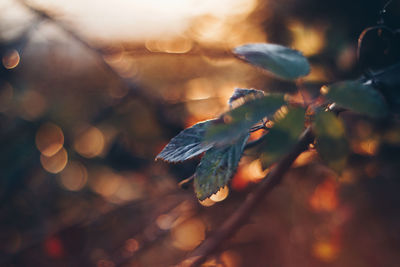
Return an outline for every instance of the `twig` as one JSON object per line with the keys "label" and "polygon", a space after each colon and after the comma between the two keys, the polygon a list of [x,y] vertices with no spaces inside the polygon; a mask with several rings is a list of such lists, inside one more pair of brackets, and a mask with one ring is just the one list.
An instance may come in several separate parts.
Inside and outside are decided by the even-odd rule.
{"label": "twig", "polygon": [[218,248],[221,243],[233,235],[245,222],[262,198],[277,185],[281,182],[283,177],[299,154],[307,149],[308,145],[313,141],[314,136],[309,126],[303,133],[298,142],[293,148],[294,149],[280,161],[277,164],[254,191],[248,195],[243,204],[224,222],[222,226],[218,229],[195,250],[177,266],[198,266],[202,263]]}

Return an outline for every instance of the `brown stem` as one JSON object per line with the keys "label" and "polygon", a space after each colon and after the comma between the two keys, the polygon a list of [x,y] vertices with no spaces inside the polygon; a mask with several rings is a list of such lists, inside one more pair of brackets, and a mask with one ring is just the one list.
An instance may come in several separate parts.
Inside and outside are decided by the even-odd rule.
{"label": "brown stem", "polygon": [[281,182],[284,175],[290,167],[299,154],[306,150],[309,144],[313,141],[314,136],[309,126],[303,133],[298,142],[293,148],[292,151],[283,158],[277,164],[254,191],[248,195],[246,199],[240,207],[224,222],[222,226],[218,229],[196,249],[185,259],[177,266],[198,266],[202,263],[220,246],[222,242],[229,238],[243,225],[262,198],[277,185]]}

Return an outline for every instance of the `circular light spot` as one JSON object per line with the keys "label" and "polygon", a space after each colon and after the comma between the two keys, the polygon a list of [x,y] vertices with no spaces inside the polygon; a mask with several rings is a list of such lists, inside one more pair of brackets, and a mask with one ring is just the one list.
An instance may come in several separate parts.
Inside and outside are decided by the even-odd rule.
{"label": "circular light spot", "polygon": [[264,170],[263,170],[261,161],[258,159],[257,159],[247,164],[242,167],[242,171],[244,175],[249,181],[253,182],[257,182],[264,178],[267,174],[269,171],[268,169]]}
{"label": "circular light spot", "polygon": [[46,123],[41,126],[37,131],[35,140],[37,148],[43,155],[43,156],[50,157],[56,154],[63,147],[64,141],[64,136],[61,128],[56,125],[52,123]]}
{"label": "circular light spot", "polygon": [[223,266],[230,267],[237,267],[241,266],[241,259],[239,254],[233,251],[226,251],[221,254],[220,258],[221,262],[222,260]]}
{"label": "circular light spot", "polygon": [[320,93],[323,95],[325,95],[329,92],[329,88],[328,87],[324,85],[324,87],[323,85],[320,89]]}
{"label": "circular light spot", "polygon": [[18,52],[14,49],[7,51],[4,55],[2,59],[3,66],[7,69],[12,69],[18,66],[18,65],[20,61],[20,56]]}
{"label": "circular light spot", "polygon": [[42,154],[40,157],[40,161],[42,165],[45,170],[51,173],[58,173],[62,171],[64,169],[66,165],[68,160],[68,156],[67,151],[63,148],[61,148],[57,153],[52,156],[48,157]]}
{"label": "circular light spot", "polygon": [[199,219],[191,219],[181,224],[177,224],[171,231],[171,236],[173,241],[172,244],[177,248],[185,251],[189,251],[195,248],[204,240],[205,236],[205,226],[203,222]]}
{"label": "circular light spot", "polygon": [[78,162],[70,162],[67,166],[60,174],[60,181],[64,188],[71,191],[78,191],[82,189],[86,184],[88,175],[86,167],[82,164]]}
{"label": "circular light spot", "polygon": [[163,230],[167,230],[170,229],[174,221],[174,220],[173,216],[167,214],[163,214],[159,216],[158,216],[156,220],[156,223],[159,228]]}
{"label": "circular light spot", "polygon": [[211,206],[215,204],[215,201],[214,201],[209,198],[207,198],[201,201],[199,199],[199,203],[203,206],[207,207]]}
{"label": "circular light spot", "polygon": [[132,253],[137,251],[139,248],[139,243],[136,239],[132,238],[131,238],[127,240],[126,240],[124,248],[125,248],[125,250]]}
{"label": "circular light spot", "polygon": [[117,189],[108,200],[111,202],[116,203],[123,203],[127,201],[131,201],[131,200],[140,198],[142,195],[142,187],[140,184],[131,182],[126,179],[121,179],[118,181],[120,181],[119,185]]}
{"label": "circular light spot", "polygon": [[84,157],[89,158],[91,158],[99,155],[103,150],[105,142],[104,135],[98,128],[91,126],[88,128],[79,135],[77,137],[75,140],[74,144],[74,148],[78,153]]}
{"label": "circular light spot", "polygon": [[101,195],[106,198],[108,198],[112,196],[117,192],[121,185],[123,178],[119,175],[106,168],[98,170],[91,178],[90,177],[89,184],[90,186],[93,191]]}
{"label": "circular light spot", "polygon": [[330,262],[334,261],[337,257],[340,249],[331,242],[325,241],[318,241],[320,242],[316,242],[313,246],[313,255],[318,259],[325,262]]}
{"label": "circular light spot", "polygon": [[226,186],[222,188],[221,187],[219,191],[214,194],[210,196],[210,199],[215,202],[219,202],[222,201],[227,198],[228,194],[229,194],[229,190],[228,186]]}
{"label": "circular light spot", "polygon": [[309,203],[312,209],[317,212],[331,212],[335,210],[338,206],[338,202],[337,191],[338,191],[337,184],[334,180],[330,178],[326,178],[322,183],[318,185],[309,199]]}

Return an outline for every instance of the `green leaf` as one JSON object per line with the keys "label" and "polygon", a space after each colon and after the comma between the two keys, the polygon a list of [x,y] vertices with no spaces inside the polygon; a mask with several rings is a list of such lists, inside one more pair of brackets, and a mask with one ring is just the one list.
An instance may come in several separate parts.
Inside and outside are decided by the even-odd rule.
{"label": "green leaf", "polygon": [[260,158],[263,168],[267,168],[288,153],[297,142],[299,137],[304,129],[305,111],[303,108],[291,108],[287,113],[282,119],[278,119],[272,129],[268,132],[263,141],[260,145],[260,149],[261,153]]}
{"label": "green leaf", "polygon": [[222,115],[219,119],[214,121],[208,129],[204,140],[209,144],[224,145],[233,143],[246,133],[247,133],[252,126],[266,117],[271,116],[285,103],[283,95],[272,94],[247,102],[240,106]]}
{"label": "green leaf", "polygon": [[310,71],[310,66],[307,59],[303,56],[301,52],[276,44],[254,43],[256,44],[248,44],[235,48],[233,52],[241,59],[251,64],[266,70],[278,77],[282,79],[293,80],[308,75]]}
{"label": "green leaf", "polygon": [[239,106],[250,100],[264,96],[265,96],[265,92],[260,90],[254,89],[248,89],[236,88],[233,94],[230,98],[228,102],[229,105],[231,109]]}
{"label": "green leaf", "polygon": [[171,140],[157,156],[155,160],[160,159],[164,160],[168,162],[178,162],[186,160],[194,157],[206,151],[212,147],[212,144],[204,144],[204,136],[208,127],[212,124],[214,120],[208,120],[196,124],[191,127],[186,129],[181,132]]}
{"label": "green leaf", "polygon": [[217,192],[220,188],[225,186],[232,177],[236,170],[244,149],[244,147],[250,135],[246,134],[239,139],[238,142],[232,145],[221,147],[214,147],[207,151],[202,158],[196,170],[194,181],[195,192],[199,200],[203,200],[208,197]]}
{"label": "green leaf", "polygon": [[400,89],[399,91],[400,83],[400,62],[390,66],[382,70],[370,73],[373,78],[374,84],[375,89],[379,89],[382,94],[387,102],[390,110],[398,114],[400,113]]}
{"label": "green leaf", "polygon": [[356,81],[346,81],[342,82],[336,83],[329,86],[324,86],[321,91],[329,101],[335,102],[338,106],[363,114],[368,115],[372,117],[384,117],[387,113],[387,107],[384,99],[382,95],[376,90],[372,86]]}
{"label": "green leaf", "polygon": [[313,127],[316,136],[317,144],[317,150],[322,160],[330,167],[334,170],[340,173],[346,165],[349,152],[349,145],[345,137],[345,130],[343,121],[338,117],[337,117],[331,112],[321,112],[316,115]]}

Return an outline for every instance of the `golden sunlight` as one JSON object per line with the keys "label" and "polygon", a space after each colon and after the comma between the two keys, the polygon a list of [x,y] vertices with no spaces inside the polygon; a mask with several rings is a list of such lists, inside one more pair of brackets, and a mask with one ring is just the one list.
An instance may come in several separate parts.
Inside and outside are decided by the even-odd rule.
{"label": "golden sunlight", "polygon": [[[47,0],[33,0],[32,2],[35,6],[61,14],[66,18],[73,18],[73,26],[79,25],[79,31],[86,35],[99,39],[108,40],[112,39],[117,40],[127,40],[136,41],[151,40],[163,38],[170,41],[172,37],[180,37],[186,35],[194,23],[196,19],[206,17],[218,22],[217,24],[205,25],[205,27],[214,29],[212,31],[207,29],[207,36],[201,36],[200,39],[204,39],[221,40],[221,35],[216,33],[230,31],[225,26],[231,23],[234,16],[238,20],[243,20],[256,6],[257,0],[218,0],[220,1],[206,0],[199,1],[195,0],[149,0],[145,1],[137,0],[132,0],[128,1],[122,0],[109,1],[105,0],[88,0],[84,1],[76,0],[61,0],[57,1]],[[188,50],[191,45],[185,42],[176,46],[172,43],[165,43],[161,44],[161,48],[155,49],[167,50],[173,53]],[[200,34],[205,34],[206,31],[200,31]],[[164,44],[168,47],[162,47]]]}

